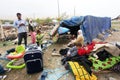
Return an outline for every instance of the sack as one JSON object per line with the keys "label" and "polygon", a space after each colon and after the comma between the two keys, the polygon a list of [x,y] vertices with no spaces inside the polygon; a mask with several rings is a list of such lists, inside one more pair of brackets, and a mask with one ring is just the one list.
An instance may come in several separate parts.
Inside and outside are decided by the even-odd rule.
{"label": "sack", "polygon": [[80,65],[78,64],[80,63],[76,62],[69,61],[68,63],[75,77],[75,80],[97,80],[97,77],[93,74],[90,75],[84,68],[84,67]]}
{"label": "sack", "polygon": [[25,69],[27,69],[27,73],[30,74],[39,72],[43,70],[43,64],[42,51],[41,51],[36,47],[37,48],[33,48],[29,47],[31,48],[27,50],[24,56],[24,60],[27,68]]}

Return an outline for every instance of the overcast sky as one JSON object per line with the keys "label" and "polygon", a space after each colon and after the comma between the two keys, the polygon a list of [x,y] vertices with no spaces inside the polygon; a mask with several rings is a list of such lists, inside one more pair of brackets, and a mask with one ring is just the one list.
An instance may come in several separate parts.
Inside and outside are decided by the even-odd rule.
{"label": "overcast sky", "polygon": [[[38,18],[47,17],[57,17],[58,13],[58,11],[57,0],[0,0],[0,20],[1,18],[4,19],[16,19],[16,13],[18,12],[22,13],[24,18],[28,17],[31,18],[35,18],[40,17]],[[65,13],[65,11],[67,15],[72,16],[74,15],[74,9],[75,7],[75,12],[76,16],[92,15],[96,16],[100,16],[104,17],[105,16],[114,18],[115,17],[119,15],[120,15],[120,0],[59,0],[60,14]]]}

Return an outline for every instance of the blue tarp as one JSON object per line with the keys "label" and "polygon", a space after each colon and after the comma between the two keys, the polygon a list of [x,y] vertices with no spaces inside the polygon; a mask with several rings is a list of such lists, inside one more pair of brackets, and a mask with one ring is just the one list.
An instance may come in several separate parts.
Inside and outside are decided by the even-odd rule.
{"label": "blue tarp", "polygon": [[59,27],[58,30],[58,34],[61,34],[59,35],[69,32],[69,29],[64,27]]}
{"label": "blue tarp", "polygon": [[4,68],[0,65],[0,75],[5,73],[5,72]]}
{"label": "blue tarp", "polygon": [[111,18],[105,17],[99,17],[89,16],[85,16],[85,21],[83,23],[81,28],[84,34],[84,36],[87,42],[91,42],[92,40],[98,36],[98,34],[102,33],[109,29],[110,29],[111,25]]}
{"label": "blue tarp", "polygon": [[82,29],[84,37],[85,37],[85,41],[87,42],[91,42],[94,38],[96,38],[98,34],[102,33],[109,29],[110,29],[111,25],[111,18],[107,17],[102,17],[88,16],[83,16],[85,17],[81,16],[79,17],[73,17],[70,19],[61,21],[60,26],[68,28],[70,27],[70,30],[73,31],[78,30],[74,28],[76,27],[80,27],[78,28]]}
{"label": "blue tarp", "polygon": [[84,22],[84,17],[82,16],[78,17],[73,17],[70,19],[64,20],[60,22],[60,26],[65,27],[61,24],[63,24],[67,26],[73,27],[76,26],[80,26],[78,25],[82,24],[83,20]]}
{"label": "blue tarp", "polygon": [[69,29],[70,30],[70,34],[73,35],[77,36],[77,31],[81,28],[79,27],[84,21],[84,17],[82,16],[78,17],[73,17],[70,19],[64,20],[60,22],[60,27],[64,27]]}

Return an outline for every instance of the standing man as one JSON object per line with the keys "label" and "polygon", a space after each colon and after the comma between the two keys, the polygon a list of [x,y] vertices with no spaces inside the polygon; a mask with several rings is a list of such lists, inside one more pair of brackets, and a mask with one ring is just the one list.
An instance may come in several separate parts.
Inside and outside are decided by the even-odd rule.
{"label": "standing man", "polygon": [[21,19],[21,13],[17,13],[16,16],[17,14],[18,21],[17,19],[14,23],[14,26],[17,28],[18,32],[18,45],[21,45],[22,41],[23,38],[24,40],[25,48],[27,45],[27,25],[26,27],[27,22],[26,21]]}

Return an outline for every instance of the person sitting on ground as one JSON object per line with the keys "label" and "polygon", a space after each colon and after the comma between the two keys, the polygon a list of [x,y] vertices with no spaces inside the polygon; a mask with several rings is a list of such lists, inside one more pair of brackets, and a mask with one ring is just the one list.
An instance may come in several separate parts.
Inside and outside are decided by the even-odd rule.
{"label": "person sitting on ground", "polygon": [[[68,61],[73,61],[77,62],[83,66],[84,66],[84,67],[91,75],[92,72],[90,68],[92,66],[92,62],[89,60],[88,59],[88,53],[90,53],[94,45],[92,47],[92,44],[85,47],[83,47],[81,43],[75,43],[74,42],[75,46],[69,49],[68,48],[61,50],[60,49],[60,54],[61,54],[65,57],[61,59],[62,65],[66,66],[65,67],[66,69],[67,67],[67,65],[66,67]],[[65,55],[67,56],[64,56]]]}
{"label": "person sitting on ground", "polygon": [[79,42],[75,42],[74,44],[75,46],[68,50],[67,55],[68,56],[74,56],[78,54],[80,56],[86,55],[90,53],[90,51],[91,53],[94,48],[95,44],[93,41],[91,44],[84,46]]}
{"label": "person sitting on ground", "polygon": [[66,57],[67,57],[71,56],[69,57],[73,56],[72,57],[76,55],[77,54],[80,56],[86,55],[92,52],[93,51],[96,44],[104,44],[104,42],[96,42],[94,41],[84,46],[81,42],[76,42],[78,41],[74,42],[74,46],[71,48],[62,49],[60,50],[60,54]]}
{"label": "person sitting on ground", "polygon": [[73,45],[74,47],[74,43],[81,43],[83,47],[84,43],[84,38],[82,32],[82,30],[78,30],[78,34],[77,38],[73,40],[69,43],[68,42],[68,46],[69,46]]}
{"label": "person sitting on ground", "polygon": [[72,40],[68,45],[69,46],[73,45],[72,46],[72,47],[68,49],[69,48],[63,49],[60,50],[60,54],[66,56],[70,57],[71,56],[75,56],[76,55],[78,50],[77,47],[78,46],[80,45],[75,45],[75,43],[80,44],[81,44],[80,47],[84,45],[84,38],[82,34],[82,31],[80,30],[78,30],[78,34],[77,39]]}
{"label": "person sitting on ground", "polygon": [[42,49],[43,47],[42,43],[44,35],[42,34],[40,30],[37,30],[36,41],[37,45],[40,46],[40,44]]}

